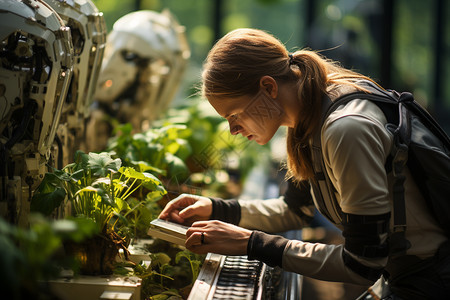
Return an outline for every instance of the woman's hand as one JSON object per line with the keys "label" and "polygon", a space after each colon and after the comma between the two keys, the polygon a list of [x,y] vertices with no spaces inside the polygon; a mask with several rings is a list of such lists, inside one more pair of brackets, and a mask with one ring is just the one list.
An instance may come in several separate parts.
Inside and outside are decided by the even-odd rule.
{"label": "woman's hand", "polygon": [[177,223],[188,225],[195,221],[202,220],[209,220],[212,213],[212,202],[209,198],[201,196],[195,195],[186,194],[182,194],[168,203],[160,214],[158,218],[173,221]]}
{"label": "woman's hand", "polygon": [[209,221],[200,221],[193,223],[186,233],[187,238],[186,241],[186,248],[195,253],[201,254],[205,254],[209,252],[225,255],[247,255],[247,245],[252,231],[227,223],[215,220]]}

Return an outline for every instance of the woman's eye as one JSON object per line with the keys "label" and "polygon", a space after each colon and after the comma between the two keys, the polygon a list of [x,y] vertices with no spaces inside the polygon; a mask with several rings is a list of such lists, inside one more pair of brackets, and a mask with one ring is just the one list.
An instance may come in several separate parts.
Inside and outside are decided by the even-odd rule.
{"label": "woman's eye", "polygon": [[231,114],[226,117],[226,118],[228,121],[229,122],[234,122],[238,120],[238,115],[236,112],[235,114]]}

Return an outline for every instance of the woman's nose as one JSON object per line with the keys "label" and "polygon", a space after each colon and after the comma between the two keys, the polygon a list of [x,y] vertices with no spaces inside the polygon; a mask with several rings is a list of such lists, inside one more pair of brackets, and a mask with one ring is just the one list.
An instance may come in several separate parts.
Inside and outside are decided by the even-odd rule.
{"label": "woman's nose", "polygon": [[240,130],[241,132],[242,127],[238,125],[234,124],[236,125],[230,124],[230,132],[232,135],[236,135],[239,134]]}

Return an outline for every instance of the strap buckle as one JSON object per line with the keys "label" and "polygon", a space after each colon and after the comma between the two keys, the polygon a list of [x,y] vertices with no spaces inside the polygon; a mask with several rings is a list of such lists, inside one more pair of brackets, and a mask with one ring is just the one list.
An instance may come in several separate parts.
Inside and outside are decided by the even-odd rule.
{"label": "strap buckle", "polygon": [[399,178],[402,174],[404,166],[405,166],[408,159],[408,146],[404,144],[400,143],[396,143],[396,151],[392,161],[392,171],[395,178]]}

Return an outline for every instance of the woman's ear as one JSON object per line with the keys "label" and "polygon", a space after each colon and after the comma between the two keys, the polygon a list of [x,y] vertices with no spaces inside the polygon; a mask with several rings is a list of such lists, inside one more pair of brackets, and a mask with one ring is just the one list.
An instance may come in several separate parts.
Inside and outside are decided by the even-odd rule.
{"label": "woman's ear", "polygon": [[264,91],[265,91],[269,94],[271,98],[276,99],[276,98],[278,94],[278,86],[276,81],[273,77],[266,75],[260,78],[260,88]]}

